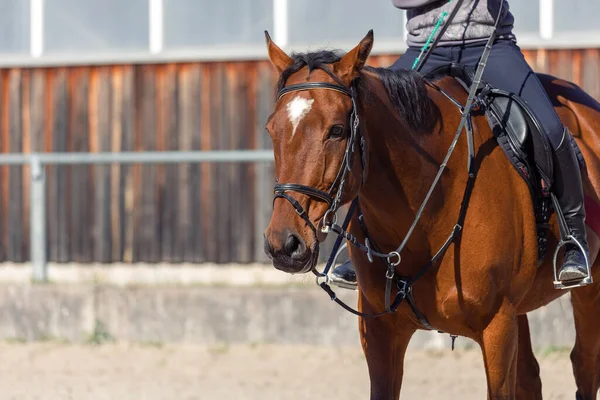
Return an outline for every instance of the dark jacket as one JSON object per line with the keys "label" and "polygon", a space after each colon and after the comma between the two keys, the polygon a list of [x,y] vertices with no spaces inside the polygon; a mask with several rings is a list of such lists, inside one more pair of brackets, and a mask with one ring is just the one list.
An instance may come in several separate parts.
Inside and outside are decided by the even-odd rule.
{"label": "dark jacket", "polygon": [[[501,1],[503,2],[502,14],[497,33],[498,37],[516,40],[513,31],[514,19],[506,0],[464,0],[460,9],[439,42],[439,46],[463,44],[488,40],[494,29],[494,24],[500,8]],[[445,0],[392,0],[393,5],[398,8],[407,10],[407,25],[408,37],[407,42],[409,46],[422,46],[430,35],[442,12],[446,11],[449,16],[458,0],[449,1]]]}

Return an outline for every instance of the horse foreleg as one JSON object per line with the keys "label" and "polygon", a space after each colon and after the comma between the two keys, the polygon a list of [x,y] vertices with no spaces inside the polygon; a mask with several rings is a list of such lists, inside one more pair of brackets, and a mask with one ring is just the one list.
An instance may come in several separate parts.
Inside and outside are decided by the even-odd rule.
{"label": "horse foreleg", "polygon": [[[577,386],[577,400],[596,400],[598,391],[600,387],[600,323],[597,318],[600,313],[600,282],[596,282],[591,285],[571,290],[571,297],[574,315],[576,334],[576,340],[575,345],[571,353],[571,358],[575,379]],[[597,262],[594,268],[600,267]]]}
{"label": "horse foreleg", "polygon": [[516,311],[514,307],[508,303],[504,303],[482,333],[480,343],[483,353],[484,362],[488,386],[488,398],[492,400],[509,399],[515,399],[517,363],[518,325]]}
{"label": "horse foreleg", "polygon": [[[396,326],[398,315],[375,318],[359,318],[359,329],[362,347],[366,358],[371,383],[370,400],[394,400],[399,399],[403,374],[403,368],[405,353],[409,342],[416,329],[409,323]],[[359,293],[359,301],[363,312],[370,313],[374,312]]]}
{"label": "horse foreleg", "polygon": [[542,400],[542,384],[540,376],[540,370],[539,365],[535,357],[531,343],[531,338],[527,315],[523,314],[518,316],[518,340],[517,363],[517,372],[516,399],[521,400]]}

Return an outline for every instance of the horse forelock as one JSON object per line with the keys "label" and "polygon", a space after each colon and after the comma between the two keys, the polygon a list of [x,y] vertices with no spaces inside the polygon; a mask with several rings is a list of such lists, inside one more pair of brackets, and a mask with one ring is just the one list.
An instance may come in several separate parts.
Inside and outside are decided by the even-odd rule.
{"label": "horse forelock", "polygon": [[293,75],[299,72],[306,67],[308,70],[308,74],[317,69],[321,69],[339,83],[343,85],[339,77],[338,78],[328,66],[339,61],[343,55],[343,53],[337,50],[321,50],[321,51],[302,53],[293,53],[291,56],[293,64],[283,71],[280,76],[277,87],[277,91],[280,91],[285,85],[288,79]]}

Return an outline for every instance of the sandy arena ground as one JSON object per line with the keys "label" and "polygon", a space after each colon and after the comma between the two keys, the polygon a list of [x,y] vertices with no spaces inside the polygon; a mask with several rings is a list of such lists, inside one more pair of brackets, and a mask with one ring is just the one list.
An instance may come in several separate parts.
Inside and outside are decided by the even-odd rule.
{"label": "sandy arena ground", "polygon": [[[206,347],[156,344],[136,345],[115,344],[96,346],[49,343],[32,344],[0,343],[0,399],[30,400],[85,399],[95,400],[222,399],[250,400],[317,399],[367,399],[369,391],[366,365],[359,348],[342,349],[267,345]],[[485,383],[480,354],[476,351],[409,351],[402,398],[407,399],[485,399]],[[575,388],[567,352],[560,351],[537,355],[542,369],[545,399],[574,399]]]}

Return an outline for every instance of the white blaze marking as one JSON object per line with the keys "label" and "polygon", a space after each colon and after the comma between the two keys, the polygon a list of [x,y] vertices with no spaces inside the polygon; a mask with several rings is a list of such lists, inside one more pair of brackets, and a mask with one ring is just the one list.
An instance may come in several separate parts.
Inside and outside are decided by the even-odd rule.
{"label": "white blaze marking", "polygon": [[311,110],[314,99],[309,100],[301,97],[297,95],[291,102],[287,104],[288,117],[293,126],[292,137],[293,137],[298,126],[300,122],[308,113]]}

